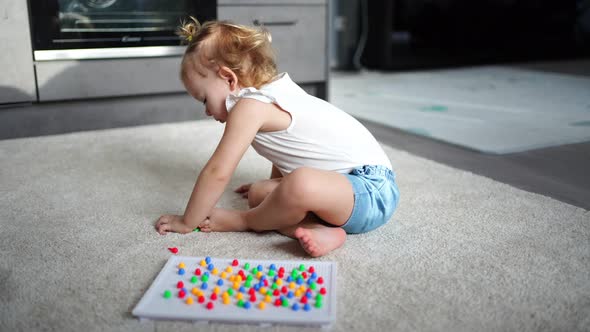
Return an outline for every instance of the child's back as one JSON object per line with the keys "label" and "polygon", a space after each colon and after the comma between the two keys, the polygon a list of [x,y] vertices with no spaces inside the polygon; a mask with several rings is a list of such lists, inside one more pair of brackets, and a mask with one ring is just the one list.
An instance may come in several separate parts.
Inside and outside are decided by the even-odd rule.
{"label": "child's back", "polygon": [[273,103],[291,115],[291,124],[286,130],[270,132],[259,132],[252,143],[253,148],[261,155],[268,159],[285,175],[300,167],[309,167],[342,173],[348,173],[354,168],[365,165],[381,165],[391,168],[390,162],[379,144],[368,130],[353,117],[327,102],[308,94],[290,79],[288,73],[282,73],[272,82],[258,89],[251,87],[242,89],[237,94],[228,96],[227,108],[229,112],[237,101],[243,98],[252,98],[267,103]]}

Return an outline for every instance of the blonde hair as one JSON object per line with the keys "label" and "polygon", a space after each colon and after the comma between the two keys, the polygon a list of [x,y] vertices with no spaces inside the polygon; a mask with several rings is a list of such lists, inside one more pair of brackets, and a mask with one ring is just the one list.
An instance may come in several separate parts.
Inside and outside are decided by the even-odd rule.
{"label": "blonde hair", "polygon": [[197,19],[191,17],[192,22],[184,23],[176,32],[185,40],[188,45],[184,55],[181,75],[184,79],[187,74],[184,61],[187,57],[198,54],[200,63],[211,68],[216,65],[229,67],[236,75],[241,86],[259,88],[263,85],[270,82],[277,74],[274,51],[271,45],[271,35],[266,29],[257,29],[232,23],[228,21],[210,21],[200,24]]}

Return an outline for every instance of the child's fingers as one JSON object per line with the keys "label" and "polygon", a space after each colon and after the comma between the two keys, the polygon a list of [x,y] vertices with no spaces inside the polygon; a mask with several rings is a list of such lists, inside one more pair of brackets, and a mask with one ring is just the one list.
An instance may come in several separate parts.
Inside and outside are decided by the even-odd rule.
{"label": "child's fingers", "polygon": [[155,226],[159,234],[164,235],[170,228],[169,219],[165,216],[161,216],[158,220]]}
{"label": "child's fingers", "polygon": [[158,229],[158,233],[161,235],[165,235],[170,229],[170,224],[166,223],[162,223],[164,224],[159,225]]}
{"label": "child's fingers", "polygon": [[161,227],[159,226],[166,223],[167,222],[167,218],[165,216],[161,216],[156,223],[156,228],[157,228]]}

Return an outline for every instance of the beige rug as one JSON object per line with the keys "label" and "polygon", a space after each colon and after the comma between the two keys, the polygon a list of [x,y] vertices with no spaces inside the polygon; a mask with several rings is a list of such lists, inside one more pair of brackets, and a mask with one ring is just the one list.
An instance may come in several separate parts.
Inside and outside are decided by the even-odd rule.
{"label": "beige rug", "polygon": [[[294,241],[276,234],[232,233],[158,236],[153,226],[157,217],[165,213],[182,213],[199,170],[204,166],[222,132],[222,127],[210,120],[24,139],[0,141],[0,331],[54,330],[59,331],[191,331],[205,329],[215,331],[256,331],[258,326],[221,324],[197,325],[184,322],[140,322],[129,314],[169,257],[167,247],[178,246],[182,255],[288,260],[310,260]],[[585,210],[386,147],[398,175],[401,198],[399,209],[387,225],[367,234],[349,236],[345,246],[320,259],[338,263],[337,321],[332,331],[430,331],[435,330],[588,331],[590,324],[590,214]],[[245,201],[229,190],[241,184],[270,175],[270,164],[249,150],[219,204],[224,207],[245,208]],[[301,331],[299,327],[273,326],[267,331]]]}

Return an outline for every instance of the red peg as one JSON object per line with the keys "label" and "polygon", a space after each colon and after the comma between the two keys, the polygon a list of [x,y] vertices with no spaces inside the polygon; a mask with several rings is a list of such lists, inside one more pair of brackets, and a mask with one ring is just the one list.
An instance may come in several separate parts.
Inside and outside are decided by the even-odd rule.
{"label": "red peg", "polygon": [[183,288],[184,287],[184,283],[182,281],[178,281],[177,286],[177,288]]}
{"label": "red peg", "polygon": [[214,304],[212,302],[208,302],[206,306],[206,307],[208,310],[212,310],[214,308]]}
{"label": "red peg", "polygon": [[320,294],[325,295],[327,292],[326,288],[324,287],[323,286],[320,290]]}
{"label": "red peg", "polygon": [[239,265],[239,263],[237,259],[234,259],[232,262],[232,266],[234,266],[234,267]]}
{"label": "red peg", "polygon": [[317,280],[318,285],[319,284],[323,284],[324,280],[323,277],[319,277]]}
{"label": "red peg", "polygon": [[170,247],[172,248],[168,248],[169,251],[175,254],[179,253],[178,252],[178,248],[174,247]]}

